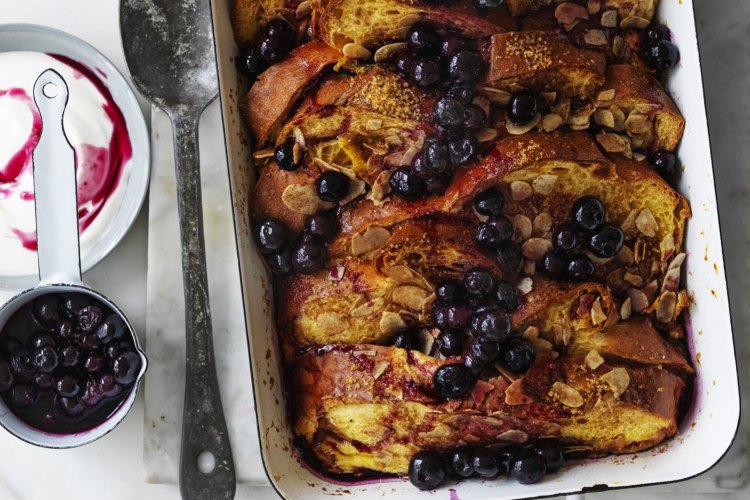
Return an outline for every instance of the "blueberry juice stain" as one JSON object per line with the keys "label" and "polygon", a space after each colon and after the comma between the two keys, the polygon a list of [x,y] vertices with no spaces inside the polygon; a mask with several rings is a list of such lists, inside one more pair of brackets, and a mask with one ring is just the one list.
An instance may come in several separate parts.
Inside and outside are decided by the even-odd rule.
{"label": "blueberry juice stain", "polygon": [[121,317],[102,303],[87,295],[76,293],[53,293],[40,296],[14,313],[0,333],[0,396],[13,413],[30,426],[51,434],[70,434],[82,432],[100,425],[114,413],[132,390],[141,368],[141,360],[133,343],[131,331]]}

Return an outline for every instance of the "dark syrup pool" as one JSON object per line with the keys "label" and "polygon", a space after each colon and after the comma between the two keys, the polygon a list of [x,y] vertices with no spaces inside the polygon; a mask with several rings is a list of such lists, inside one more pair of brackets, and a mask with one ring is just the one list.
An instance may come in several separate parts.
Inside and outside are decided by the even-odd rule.
{"label": "dark syrup pool", "polygon": [[14,313],[0,334],[0,395],[9,408],[21,419],[29,425],[45,432],[57,434],[73,434],[88,430],[101,424],[113,414],[130,392],[140,371],[141,363],[132,340],[132,334],[120,316],[99,301],[87,295],[76,293],[63,294],[44,294]]}

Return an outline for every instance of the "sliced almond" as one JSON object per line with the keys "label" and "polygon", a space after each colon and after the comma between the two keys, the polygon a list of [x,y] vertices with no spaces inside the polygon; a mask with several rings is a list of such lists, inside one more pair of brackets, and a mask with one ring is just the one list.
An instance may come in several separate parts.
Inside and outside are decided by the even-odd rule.
{"label": "sliced almond", "polygon": [[601,376],[600,379],[608,385],[611,389],[615,398],[619,398],[627,389],[630,383],[630,377],[628,371],[622,367],[618,367]]}
{"label": "sliced almond", "polygon": [[621,230],[627,235],[633,235],[636,230],[635,221],[639,213],[639,210],[633,208],[628,214],[625,219],[620,225]]}
{"label": "sliced almond", "polygon": [[635,287],[641,287],[643,284],[643,280],[641,276],[631,273],[626,271],[623,277],[624,281]]}
{"label": "sliced almond", "polygon": [[381,46],[380,48],[376,50],[374,56],[374,62],[379,63],[390,61],[395,57],[395,55],[404,51],[407,50],[407,43],[403,42],[399,42],[397,43],[393,43]]}
{"label": "sliced almond", "polygon": [[598,296],[592,305],[591,312],[591,316],[592,323],[595,327],[607,320],[607,316],[604,312],[601,303],[601,298]]}
{"label": "sliced almond", "polygon": [[510,186],[511,190],[511,195],[514,201],[522,201],[528,198],[533,195],[533,189],[531,185],[527,182],[523,181],[513,181]]}
{"label": "sliced almond", "polygon": [[628,116],[624,124],[625,130],[632,135],[640,135],[645,134],[651,130],[651,121],[647,115],[642,114],[635,112],[631,112]]}
{"label": "sliced almond", "polygon": [[626,320],[629,319],[632,313],[632,302],[629,296],[623,303],[620,309],[620,315],[622,320]]}
{"label": "sliced almond", "polygon": [[662,105],[655,103],[637,103],[634,107],[634,111],[642,114],[651,115],[657,112],[661,109]]}
{"label": "sliced almond", "polygon": [[613,28],[617,27],[618,15],[616,10],[608,10],[603,12],[601,16],[601,23],[603,27]]}
{"label": "sliced almond", "polygon": [[[640,161],[644,161],[647,157],[645,154],[635,151],[633,151],[633,159],[640,162]],[[632,146],[635,147],[635,145]]]}
{"label": "sliced almond", "polygon": [[430,355],[433,349],[436,340],[439,333],[436,329],[427,330],[421,329],[418,336],[419,338],[419,351],[426,355]]}
{"label": "sliced almond", "polygon": [[300,127],[297,126],[293,128],[293,134],[296,143],[302,151],[306,151],[306,141],[303,133]]}
{"label": "sliced almond", "polygon": [[426,290],[415,286],[407,285],[395,287],[392,293],[392,299],[395,303],[412,310],[421,311],[423,302],[429,294]]}
{"label": "sliced almond", "polygon": [[347,58],[352,59],[361,60],[365,60],[370,58],[372,54],[370,50],[359,44],[355,43],[346,43],[342,48],[342,52]]}
{"label": "sliced almond", "polygon": [[566,121],[569,117],[571,106],[571,100],[572,99],[568,98],[561,99],[552,106],[551,106],[550,110],[555,113],[561,116]]}
{"label": "sliced almond", "polygon": [[593,116],[594,122],[606,128],[613,129],[615,124],[613,115],[611,111],[607,109],[597,109]]}
{"label": "sliced almond", "polygon": [[490,128],[483,128],[474,133],[475,137],[479,143],[489,142],[493,140],[497,137],[498,133],[496,129]]}
{"label": "sliced almond", "polygon": [[574,22],[578,19],[583,19],[585,20],[589,18],[589,12],[582,6],[572,2],[562,2],[557,7],[555,11],[555,16],[558,22],[568,25]]}
{"label": "sliced almond", "polygon": [[516,124],[509,120],[506,121],[506,130],[512,135],[522,135],[530,131],[538,125],[541,120],[541,114],[537,113],[535,117],[532,120],[525,124],[521,125]]}
{"label": "sliced almond", "polygon": [[552,244],[549,240],[541,238],[530,238],[523,243],[522,248],[523,255],[527,258],[535,261],[540,259],[548,252],[552,250]]}
{"label": "sliced almond", "polygon": [[533,221],[532,226],[532,234],[538,236],[543,236],[547,233],[552,229],[553,222],[550,214],[543,212],[536,216]]}
{"label": "sliced almond", "polygon": [[381,377],[390,366],[390,362],[386,360],[382,359],[376,362],[373,368],[372,375],[373,379],[376,380]]}
{"label": "sliced almond", "polygon": [[360,179],[356,178],[351,180],[349,184],[349,192],[344,198],[339,201],[339,205],[344,206],[360,196],[366,191],[366,183]]}
{"label": "sliced almond", "polygon": [[567,384],[557,381],[552,386],[549,392],[549,395],[564,405],[573,408],[577,408],[583,405],[584,401],[579,391]]}
{"label": "sliced almond", "polygon": [[534,276],[536,272],[536,261],[527,258],[523,260],[521,268],[522,274],[525,276]]}
{"label": "sliced almond", "polygon": [[636,288],[627,288],[626,293],[631,303],[632,310],[637,313],[639,313],[646,309],[649,305],[649,301],[648,298],[644,292]]}
{"label": "sliced almond", "polygon": [[408,266],[402,265],[397,265],[384,268],[382,272],[396,283],[400,284],[404,283],[408,283],[415,279],[415,274]]}
{"label": "sliced almond", "polygon": [[479,92],[486,97],[492,102],[496,104],[505,105],[509,103],[512,94],[506,91],[498,89],[491,87],[479,87]]}
{"label": "sliced almond", "polygon": [[620,131],[624,129],[624,125],[626,117],[624,113],[620,107],[613,104],[609,109],[612,113],[615,121],[614,130]]}
{"label": "sliced almond", "polygon": [[676,250],[676,246],[673,233],[669,232],[671,233],[666,234],[660,243],[660,252],[662,260],[666,260],[670,259]]}
{"label": "sliced almond", "polygon": [[663,323],[667,323],[673,320],[677,301],[677,294],[672,291],[665,291],[659,298],[658,304],[656,310],[656,319]]}
{"label": "sliced almond", "polygon": [[532,181],[532,187],[534,192],[543,195],[549,195],[552,191],[558,179],[557,175],[546,174],[542,174]]}
{"label": "sliced almond", "polygon": [[505,390],[505,403],[512,406],[531,403],[533,400],[530,396],[526,395],[523,389],[523,379],[520,378],[513,381]]}
{"label": "sliced almond", "polygon": [[597,99],[599,101],[609,101],[613,99],[616,95],[616,90],[614,89],[607,89],[609,90],[602,91],[598,94]]}
{"label": "sliced almond", "polygon": [[626,57],[628,49],[625,39],[620,35],[616,35],[613,40],[612,49],[614,55],[618,57]]}
{"label": "sliced almond", "polygon": [[605,132],[601,132],[595,136],[597,141],[607,153],[621,153],[625,151],[629,144],[623,137],[617,134]]}
{"label": "sliced almond", "polygon": [[371,190],[367,197],[369,199],[377,206],[382,206],[385,202],[386,198],[390,192],[390,186],[389,182],[390,176],[390,171],[386,170],[380,172],[371,186]]}
{"label": "sliced almond", "polygon": [[624,18],[620,23],[620,27],[623,29],[637,29],[641,30],[646,28],[650,24],[649,20],[642,17],[636,16],[631,15]]}
{"label": "sliced almond", "polygon": [[512,221],[514,230],[513,240],[520,243],[520,242],[525,241],[531,237],[533,230],[533,226],[532,222],[530,218],[522,214],[517,214],[519,215],[514,216]]}
{"label": "sliced almond", "polygon": [[601,0],[588,0],[587,7],[588,12],[591,14],[595,14],[599,12],[601,8]]}
{"label": "sliced almond", "polygon": [[598,351],[592,348],[587,354],[584,359],[585,363],[586,363],[587,367],[593,370],[599,367],[605,361]]}
{"label": "sliced almond", "polygon": [[546,132],[551,132],[555,130],[559,127],[564,123],[564,119],[560,115],[556,113],[547,113],[543,118],[541,123],[542,129]]}
{"label": "sliced almond", "polygon": [[379,323],[379,327],[382,333],[388,335],[393,335],[407,328],[408,326],[399,313],[388,311],[384,311],[382,314],[381,319]]}
{"label": "sliced almond", "polygon": [[257,161],[262,160],[273,157],[275,153],[275,148],[266,148],[253,152],[253,159]]}
{"label": "sliced almond", "polygon": [[525,432],[521,430],[517,429],[511,429],[501,433],[497,435],[495,439],[499,441],[514,443],[524,443],[529,440],[529,435]]}
{"label": "sliced almond", "polygon": [[655,237],[658,230],[658,224],[652,212],[647,208],[643,208],[636,218],[635,225],[639,232],[648,237]]}
{"label": "sliced almond", "polygon": [[656,279],[654,279],[645,286],[642,290],[647,299],[648,303],[651,304],[655,299],[658,288],[658,284]]}
{"label": "sliced almond", "polygon": [[364,254],[381,247],[387,242],[391,234],[387,229],[379,226],[370,226],[364,233],[355,235],[352,237],[351,244],[351,253],[355,256]]}
{"label": "sliced almond", "polygon": [[530,341],[536,340],[538,338],[539,334],[539,330],[537,327],[533,326],[529,326],[523,331],[522,336],[523,337]]}
{"label": "sliced almond", "polygon": [[540,92],[540,96],[547,105],[550,106],[556,101],[557,96],[557,92],[551,91],[553,92]]}
{"label": "sliced almond", "polygon": [[346,269],[344,266],[338,265],[339,266],[334,266],[329,269],[328,274],[328,280],[331,281],[336,282],[340,281],[344,278]]}
{"label": "sliced almond", "polygon": [[325,202],[318,197],[316,189],[313,184],[291,184],[287,186],[282,194],[282,201],[287,208],[294,212],[306,215],[311,215],[321,210],[329,210],[337,205],[331,202]]}
{"label": "sliced almond", "polygon": [[355,306],[349,311],[349,315],[353,317],[363,317],[372,316],[379,313],[383,309],[384,305],[384,300],[381,298],[376,298],[371,300],[367,300],[363,303]]}
{"label": "sliced almond", "polygon": [[623,246],[616,256],[619,261],[625,264],[630,264],[634,262],[633,252],[628,246]]}
{"label": "sliced almond", "polygon": [[529,277],[525,277],[520,281],[516,287],[523,296],[529,293],[533,290],[533,280]]}
{"label": "sliced almond", "polygon": [[608,40],[606,35],[603,30],[595,29],[590,29],[585,32],[584,36],[584,40],[586,44],[593,46],[603,46],[608,44]]}
{"label": "sliced almond", "polygon": [[303,0],[305,1],[300,2],[296,9],[295,16],[296,20],[301,20],[309,16],[312,12],[311,1],[307,0]]}

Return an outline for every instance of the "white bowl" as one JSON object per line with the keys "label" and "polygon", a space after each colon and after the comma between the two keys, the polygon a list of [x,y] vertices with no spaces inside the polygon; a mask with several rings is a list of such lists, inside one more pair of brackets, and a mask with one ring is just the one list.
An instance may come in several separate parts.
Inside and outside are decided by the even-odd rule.
{"label": "white bowl", "polygon": [[[127,165],[129,171],[122,200],[110,223],[95,239],[92,245],[81,249],[81,271],[86,272],[106,257],[123,238],[137,217],[146,195],[150,176],[150,146],[148,129],[135,95],[125,79],[111,62],[92,46],[77,38],[64,32],[45,27],[25,24],[0,25],[0,52],[19,51],[32,51],[66,56],[92,69],[100,69],[97,73],[100,78],[107,86],[125,119],[132,147],[132,157]],[[28,288],[38,282],[38,275],[32,269],[29,274],[9,276],[0,274],[0,289],[18,290]]]}

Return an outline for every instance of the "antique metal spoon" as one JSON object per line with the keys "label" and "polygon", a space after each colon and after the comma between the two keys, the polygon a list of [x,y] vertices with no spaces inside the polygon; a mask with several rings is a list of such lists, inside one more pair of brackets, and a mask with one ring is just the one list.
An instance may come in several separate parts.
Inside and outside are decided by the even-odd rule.
{"label": "antique metal spoon", "polygon": [[177,188],[177,200],[181,237],[186,320],[186,380],[180,464],[180,492],[185,499],[226,499],[234,497],[236,481],[230,443],[220,397],[214,360],[203,229],[198,141],[198,121],[204,109],[218,95],[218,86],[210,4],[209,0],[120,0],[120,24],[124,52],[134,83],[142,94],[167,113],[172,120]]}

